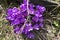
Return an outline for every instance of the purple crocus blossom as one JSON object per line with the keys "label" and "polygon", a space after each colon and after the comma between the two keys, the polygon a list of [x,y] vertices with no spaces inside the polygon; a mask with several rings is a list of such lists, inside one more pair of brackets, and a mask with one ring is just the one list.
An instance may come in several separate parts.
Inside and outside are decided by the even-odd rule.
{"label": "purple crocus blossom", "polygon": [[19,26],[15,26],[14,31],[16,34],[19,34],[20,29]]}
{"label": "purple crocus blossom", "polygon": [[36,24],[32,27],[36,30],[39,30],[39,26],[40,25]]}
{"label": "purple crocus blossom", "polygon": [[[43,20],[45,20],[43,19],[43,12],[46,10],[45,7],[38,5],[36,6],[31,3],[29,3],[29,5],[27,5],[27,0],[23,0],[23,4],[20,5],[20,10],[17,7],[10,8],[7,10],[7,15],[6,18],[7,20],[9,20],[10,23],[10,22],[14,29],[14,31],[16,34],[19,34],[20,32],[21,27],[23,27],[24,23],[25,23],[25,26],[24,29],[22,31],[23,34],[26,34],[26,35],[28,38],[34,38],[34,34],[31,31],[33,31],[33,30],[39,30],[40,29],[40,27],[43,27],[44,24],[43,24]],[[27,11],[27,6],[28,6],[29,9],[29,16]],[[27,17],[30,16],[30,18],[27,20]],[[34,6],[36,9],[34,9]],[[27,21],[27,22],[26,21]],[[26,23],[25,22],[26,22]],[[38,23],[39,22],[39,23]]]}
{"label": "purple crocus blossom", "polygon": [[39,18],[40,17],[35,16],[33,18],[32,16],[32,21],[38,22]]}

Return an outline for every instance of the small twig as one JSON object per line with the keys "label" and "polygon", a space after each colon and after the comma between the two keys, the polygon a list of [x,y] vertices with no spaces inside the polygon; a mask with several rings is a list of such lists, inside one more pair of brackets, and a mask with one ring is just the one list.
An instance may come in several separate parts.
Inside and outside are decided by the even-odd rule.
{"label": "small twig", "polygon": [[51,0],[50,1],[48,0],[46,1],[57,4],[59,7],[60,5],[58,2]]}
{"label": "small twig", "polygon": [[[37,36],[39,40],[47,40],[45,33],[43,35],[42,32],[38,31],[35,31],[35,35]],[[34,33],[34,32],[33,31],[33,33]]]}
{"label": "small twig", "polygon": [[49,12],[50,14],[60,6],[56,6],[54,9]]}
{"label": "small twig", "polygon": [[45,5],[45,7],[54,7],[58,5],[56,5]]}
{"label": "small twig", "polygon": [[[60,7],[60,4],[58,2],[54,1],[50,1],[51,3],[54,3],[58,5],[53,9],[53,10],[49,12],[50,14],[59,7]],[[49,1],[48,1],[48,2],[49,2]]]}
{"label": "small twig", "polygon": [[27,0],[27,12],[28,14],[27,19],[24,23],[24,24],[21,29],[20,31],[20,35],[22,33],[23,29],[24,29],[27,22],[29,18],[29,12],[30,14],[29,10],[29,6],[28,8],[29,2],[29,0]]}
{"label": "small twig", "polygon": [[19,40],[19,35],[16,35],[16,40]]}
{"label": "small twig", "polygon": [[41,40],[41,37],[39,36],[34,32],[33,33],[39,38],[37,39]]}

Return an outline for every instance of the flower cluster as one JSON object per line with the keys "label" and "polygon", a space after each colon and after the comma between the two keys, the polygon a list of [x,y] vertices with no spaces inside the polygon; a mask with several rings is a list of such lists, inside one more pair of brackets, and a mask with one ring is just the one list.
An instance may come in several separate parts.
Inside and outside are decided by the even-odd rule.
{"label": "flower cluster", "polygon": [[[40,27],[43,27],[43,13],[45,11],[45,7],[39,5],[37,5],[36,6],[32,4],[30,2],[28,6],[29,9],[29,15],[27,10],[27,4],[26,4],[27,2],[26,2],[27,0],[23,0],[23,4],[20,5],[19,9],[17,7],[14,7],[14,8],[10,8],[7,10],[7,16],[6,16],[6,19],[9,20],[14,29],[14,31],[16,34],[19,34],[21,32],[21,29],[23,34],[25,34],[28,38],[34,38],[34,36],[32,32],[33,30],[39,30],[40,29]],[[28,20],[27,19],[28,19]],[[24,27],[24,28],[23,28]],[[23,30],[22,29],[23,29]]]}

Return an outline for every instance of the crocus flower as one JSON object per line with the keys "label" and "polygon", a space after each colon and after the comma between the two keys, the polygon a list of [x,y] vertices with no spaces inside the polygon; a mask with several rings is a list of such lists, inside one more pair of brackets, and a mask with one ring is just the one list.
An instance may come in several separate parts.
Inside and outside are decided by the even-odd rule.
{"label": "crocus flower", "polygon": [[[38,31],[40,29],[40,27],[43,27],[44,24],[43,24],[43,21],[44,19],[43,19],[43,12],[45,11],[45,7],[38,5],[36,6],[31,3],[29,3],[29,5],[26,4],[27,3],[27,0],[23,0],[23,4],[20,5],[20,10],[17,7],[10,8],[7,10],[7,15],[6,18],[7,20],[9,20],[10,23],[10,22],[14,29],[14,31],[16,34],[19,34],[21,29],[23,26],[24,25],[24,29],[22,31],[23,34],[25,34],[28,38],[34,38],[34,34],[30,31],[37,30]],[[29,15],[27,11],[27,5],[29,9]],[[34,7],[37,9],[34,9]],[[28,16],[31,16],[28,18]],[[27,20],[27,19],[29,19]],[[27,21],[27,22],[26,21]],[[25,23],[26,22],[26,23]],[[25,25],[24,24],[25,24]]]}

